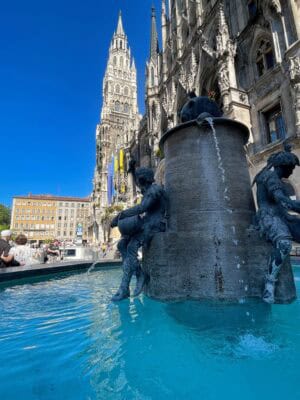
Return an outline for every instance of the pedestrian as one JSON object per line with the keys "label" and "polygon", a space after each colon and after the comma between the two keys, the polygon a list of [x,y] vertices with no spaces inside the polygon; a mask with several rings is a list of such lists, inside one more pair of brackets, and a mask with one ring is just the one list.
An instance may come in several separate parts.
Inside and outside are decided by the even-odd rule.
{"label": "pedestrian", "polygon": [[11,256],[13,256],[16,261],[22,266],[24,266],[36,264],[40,263],[39,257],[39,253],[34,249],[27,245],[27,238],[25,235],[21,234],[16,237],[15,241],[16,245],[10,249],[9,254]]}
{"label": "pedestrian", "polygon": [[15,259],[14,261],[14,256],[9,254],[11,247],[9,243],[9,242],[11,238],[11,231],[9,230],[4,230],[1,232],[0,245],[0,268],[8,267],[13,266],[18,266],[20,265]]}

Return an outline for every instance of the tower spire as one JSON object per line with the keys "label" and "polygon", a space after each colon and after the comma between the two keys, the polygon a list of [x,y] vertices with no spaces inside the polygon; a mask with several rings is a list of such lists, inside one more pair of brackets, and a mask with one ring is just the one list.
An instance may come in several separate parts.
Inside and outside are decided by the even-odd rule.
{"label": "tower spire", "polygon": [[120,9],[119,13],[118,22],[117,29],[116,33],[120,35],[124,35],[124,32],[122,20],[122,14]]}
{"label": "tower spire", "polygon": [[154,6],[152,6],[151,23],[151,35],[150,54],[150,58],[155,59],[157,58],[157,55],[159,51],[158,41],[158,37],[156,25],[156,15]]}

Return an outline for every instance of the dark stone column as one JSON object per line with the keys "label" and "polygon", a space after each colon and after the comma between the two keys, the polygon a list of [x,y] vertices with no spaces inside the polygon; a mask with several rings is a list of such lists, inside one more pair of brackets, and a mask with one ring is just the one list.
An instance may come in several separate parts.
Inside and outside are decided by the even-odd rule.
{"label": "dark stone column", "polygon": [[[146,294],[154,298],[167,300],[174,299],[200,298],[243,299],[247,297],[260,297],[263,290],[268,258],[271,248],[263,238],[259,238],[258,232],[249,230],[255,211],[244,146],[247,142],[249,133],[247,127],[235,121],[223,118],[213,118],[215,133],[206,121],[200,126],[194,120],[180,125],[166,133],[161,140],[165,156],[165,187],[170,199],[170,216],[168,232],[156,234],[151,243],[150,247],[145,253],[143,268],[151,277],[145,289]],[[290,265],[281,274],[284,274],[283,284],[278,286],[277,300],[284,303],[292,301],[296,295]]]}

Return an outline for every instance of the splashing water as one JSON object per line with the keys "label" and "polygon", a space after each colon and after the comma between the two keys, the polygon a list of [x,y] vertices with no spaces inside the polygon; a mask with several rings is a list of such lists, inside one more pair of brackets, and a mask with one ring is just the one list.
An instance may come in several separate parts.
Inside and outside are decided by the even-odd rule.
{"label": "splashing water", "polygon": [[265,338],[256,336],[252,334],[246,334],[241,336],[240,336],[238,344],[234,350],[235,355],[239,357],[250,357],[254,359],[259,359],[272,354],[279,350],[279,346],[275,344],[267,342]]}
{"label": "splashing water", "polygon": [[98,261],[95,262],[89,267],[87,271],[87,275],[89,275],[95,268],[98,263]]}
{"label": "splashing water", "polygon": [[[92,279],[85,274],[56,276],[48,280],[28,281],[23,285],[4,285],[0,291],[0,341],[1,345],[0,360],[0,399],[52,400],[57,399],[121,400],[126,399],[151,400],[184,400],[188,399],[257,400],[292,400],[300,398],[299,373],[300,341],[299,331],[300,321],[300,299],[289,305],[269,306],[263,303],[245,301],[241,304],[218,302],[174,302],[166,303],[152,300],[144,296],[128,299],[115,305],[110,302],[111,297],[118,287],[122,273],[120,269],[96,270]],[[300,278],[300,267],[295,267],[296,278]],[[299,297],[300,291],[300,281],[296,280]]]}

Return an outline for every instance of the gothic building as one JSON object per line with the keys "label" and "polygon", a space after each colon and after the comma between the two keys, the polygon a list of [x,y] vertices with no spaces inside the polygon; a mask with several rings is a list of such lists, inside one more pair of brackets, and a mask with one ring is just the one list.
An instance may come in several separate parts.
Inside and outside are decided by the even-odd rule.
{"label": "gothic building", "polygon": [[103,240],[103,221],[105,210],[114,203],[122,204],[128,202],[128,195],[131,191],[126,172],[126,167],[128,155],[128,149],[137,132],[140,118],[138,113],[137,96],[136,67],[129,48],[127,38],[123,28],[122,17],[120,12],[117,27],[110,45],[107,66],[103,82],[103,102],[100,122],[96,128],[96,165],[94,175],[94,185],[92,197],[92,216],[94,240]]}
{"label": "gothic building", "polygon": [[[129,155],[137,160],[138,165],[155,167],[157,180],[164,182],[164,161],[158,145],[162,135],[179,122],[178,113],[187,99],[189,91],[195,91],[197,95],[207,95],[215,99],[221,107],[225,116],[239,121],[247,125],[250,131],[250,140],[247,147],[250,172],[253,176],[263,167],[270,154],[282,148],[282,142],[287,140],[292,143],[294,152],[300,156],[300,0],[162,0],[161,13],[161,49],[158,40],[156,13],[153,8],[151,16],[151,40],[146,72],[145,115],[140,122],[138,115],[136,89],[136,70],[132,62],[120,15],[117,30],[112,39],[103,86],[103,106],[100,123],[96,129],[97,159],[94,181],[93,204],[94,221],[98,221],[93,230],[97,232],[103,210],[112,202],[132,200],[132,189],[127,181],[124,167],[120,168],[120,163],[113,167],[112,157],[120,161],[120,150],[126,154],[124,163]],[[292,194],[300,194],[300,172],[298,167],[292,178]]]}
{"label": "gothic building", "polygon": [[[162,0],[161,18],[162,40],[162,49],[158,49],[156,18],[153,9],[151,20],[151,41],[149,58],[146,69],[146,119],[138,136],[139,149],[134,145],[131,150],[139,158],[140,164],[156,166],[161,155],[158,149],[158,142],[163,133],[178,123],[178,113],[187,99],[188,92],[194,90],[197,95],[208,95],[214,98],[222,108],[225,116],[241,121],[249,127],[251,135],[248,147],[250,172],[254,174],[262,167],[271,153],[279,150],[284,139],[291,141],[295,152],[300,155],[300,0],[168,0]],[[300,170],[293,175],[293,185],[296,192],[300,190]],[[163,162],[158,165],[161,172]]]}

